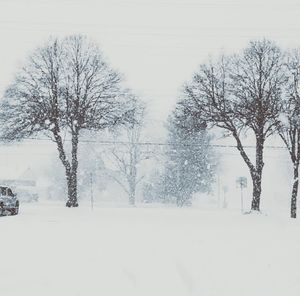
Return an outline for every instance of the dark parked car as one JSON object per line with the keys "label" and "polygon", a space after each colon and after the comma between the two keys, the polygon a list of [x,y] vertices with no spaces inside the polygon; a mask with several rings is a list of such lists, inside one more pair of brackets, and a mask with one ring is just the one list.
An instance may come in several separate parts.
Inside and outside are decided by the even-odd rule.
{"label": "dark parked car", "polygon": [[17,215],[19,211],[19,201],[16,196],[17,195],[12,192],[11,188],[4,186],[0,186],[0,215],[4,215],[8,213],[9,213],[12,215]]}

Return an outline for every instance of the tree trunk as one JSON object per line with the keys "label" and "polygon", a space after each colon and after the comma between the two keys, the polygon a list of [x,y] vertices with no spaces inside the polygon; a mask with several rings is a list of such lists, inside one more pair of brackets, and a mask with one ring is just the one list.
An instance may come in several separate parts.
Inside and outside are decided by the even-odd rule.
{"label": "tree trunk", "polygon": [[291,218],[296,218],[297,205],[297,201],[298,185],[299,184],[298,175],[299,175],[298,170],[299,164],[294,164],[294,179],[292,191],[291,206]]}
{"label": "tree trunk", "polygon": [[237,149],[239,150],[242,157],[248,167],[249,168],[253,184],[253,194],[251,206],[251,210],[256,211],[260,211],[261,184],[262,178],[262,173],[264,164],[263,159],[263,152],[264,142],[265,140],[262,131],[256,134],[256,162],[255,166],[253,165],[245,151],[238,134],[235,130],[233,134],[233,135],[236,140],[237,144]]}
{"label": "tree trunk", "polygon": [[137,162],[136,150],[137,148],[135,143],[131,143],[130,152],[130,163],[129,180],[129,204],[133,206],[135,205],[135,200],[136,186],[137,170],[136,166]]}
{"label": "tree trunk", "polygon": [[76,128],[72,133],[72,161],[70,173],[69,178],[67,177],[68,183],[67,181],[68,189],[68,200],[66,204],[67,207],[78,207],[77,190],[77,177],[78,161],[77,157],[78,149],[78,131]]}
{"label": "tree trunk", "polygon": [[135,196],[134,192],[131,192],[130,190],[129,200],[129,204],[133,206],[135,205]]}
{"label": "tree trunk", "polygon": [[[130,205],[134,206],[135,204],[135,190],[136,192],[135,183],[135,179],[132,179],[130,180],[129,181],[129,205]],[[132,176],[130,177],[132,178]]]}
{"label": "tree trunk", "polygon": [[[68,159],[67,158],[64,148],[62,139],[60,135],[60,130],[58,125],[57,122],[55,128],[53,131],[54,138],[57,145],[57,148],[59,153],[59,157],[65,169],[65,172],[67,184],[67,189],[68,199],[66,205],[68,207],[76,207],[78,206],[77,199],[77,166],[76,169],[76,173],[74,178],[74,170],[73,159],[72,162],[72,166],[70,163]],[[73,155],[73,137],[72,135],[72,157]],[[77,150],[76,152],[76,161],[77,159]],[[77,137],[77,144],[78,142],[78,135]]]}
{"label": "tree trunk", "polygon": [[77,173],[74,174],[74,172],[70,172],[69,178],[68,176],[67,179],[68,199],[66,203],[67,208],[68,207],[78,207],[77,194]]}
{"label": "tree trunk", "polygon": [[177,196],[176,201],[177,207],[183,207],[184,204],[182,196]]}
{"label": "tree trunk", "polygon": [[259,174],[256,172],[250,175],[252,175],[253,189],[253,194],[251,206],[251,210],[256,211],[260,211],[260,205],[261,187],[261,173]]}
{"label": "tree trunk", "polygon": [[264,137],[262,136],[262,132],[256,136],[256,165],[255,170],[251,171],[251,175],[253,183],[253,194],[251,206],[251,210],[254,211],[260,211],[260,201],[261,193],[262,173],[264,164],[263,159],[263,155]]}

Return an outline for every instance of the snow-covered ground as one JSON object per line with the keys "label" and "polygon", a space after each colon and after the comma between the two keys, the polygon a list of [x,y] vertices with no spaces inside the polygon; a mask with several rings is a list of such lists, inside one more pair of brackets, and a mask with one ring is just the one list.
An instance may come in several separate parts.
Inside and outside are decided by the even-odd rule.
{"label": "snow-covered ground", "polygon": [[281,216],[251,215],[242,215],[237,211],[212,209],[140,208],[111,208],[96,207],[93,212],[87,205],[74,209],[66,209],[63,204],[53,203],[24,204],[18,217],[0,217],[0,229],[2,236],[0,247],[1,260],[0,267],[0,294],[6,296],[55,296],[87,296],[98,295],[163,296],[207,295],[216,296],[250,296],[300,295],[300,222]]}

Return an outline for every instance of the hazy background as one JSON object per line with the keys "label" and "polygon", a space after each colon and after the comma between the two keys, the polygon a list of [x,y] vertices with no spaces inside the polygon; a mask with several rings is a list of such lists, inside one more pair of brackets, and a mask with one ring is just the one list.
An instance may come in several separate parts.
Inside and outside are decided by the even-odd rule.
{"label": "hazy background", "polygon": [[[0,0],[0,91],[1,95],[28,54],[38,46],[43,45],[50,35],[59,36],[76,33],[86,34],[97,42],[112,65],[125,75],[128,86],[134,89],[147,103],[149,125],[147,129],[148,140],[163,141],[165,134],[163,124],[175,103],[181,86],[197,68],[198,64],[206,60],[209,56],[225,52],[239,51],[252,39],[265,37],[275,40],[282,48],[300,47],[300,2],[295,0],[275,1],[252,1],[190,0],[184,1],[172,0],[107,0],[101,1],[87,0],[83,1],[53,0]],[[21,171],[26,167],[44,167],[49,161],[49,155],[56,151],[52,143],[28,141],[20,146],[0,147],[0,171],[6,171],[9,165],[13,175],[17,170]],[[266,195],[288,202],[289,161],[286,153],[279,149],[266,149],[266,163],[264,179]],[[220,173],[220,185],[221,191],[223,182],[234,189],[236,175],[247,175],[247,171],[235,148],[219,148],[223,169]],[[217,144],[225,141],[216,139]],[[273,143],[281,145],[276,139]],[[226,140],[230,145],[235,142]]]}
{"label": "hazy background", "polygon": [[189,79],[193,71],[211,54],[217,54],[223,51],[235,51],[245,46],[250,39],[266,37],[273,39],[284,47],[300,46],[300,24],[299,20],[300,2],[295,0],[278,1],[214,0],[188,0],[184,1],[172,0],[101,0],[70,1],[64,0],[0,0],[0,35],[1,39],[0,54],[0,89],[3,90],[12,77],[18,66],[35,47],[41,45],[51,35],[62,35],[82,32],[97,41],[112,64],[125,74],[129,85],[147,99],[153,118],[163,120],[174,103],[180,87],[185,80]]}

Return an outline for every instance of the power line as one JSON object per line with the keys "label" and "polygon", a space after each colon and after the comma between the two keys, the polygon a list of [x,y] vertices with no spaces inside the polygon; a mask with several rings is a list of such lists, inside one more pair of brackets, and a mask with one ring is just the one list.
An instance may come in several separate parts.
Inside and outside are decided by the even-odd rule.
{"label": "power line", "polygon": [[[82,143],[97,143],[103,145],[117,145],[115,144],[124,145],[130,145],[151,146],[177,146],[191,146],[195,147],[204,146],[219,148],[237,148],[237,146],[236,145],[214,144],[205,144],[207,145],[199,144],[181,144],[173,142],[169,143],[161,142],[132,142],[126,141],[96,140],[88,140],[84,139],[79,142]],[[286,150],[288,149],[284,146],[274,145],[267,145],[263,148],[270,149],[282,149]],[[45,138],[27,138],[27,140],[45,141],[52,142],[53,142],[53,140]],[[253,145],[244,145],[243,148],[248,149],[254,149],[257,147]],[[69,142],[72,140],[68,139],[64,140]]]}

